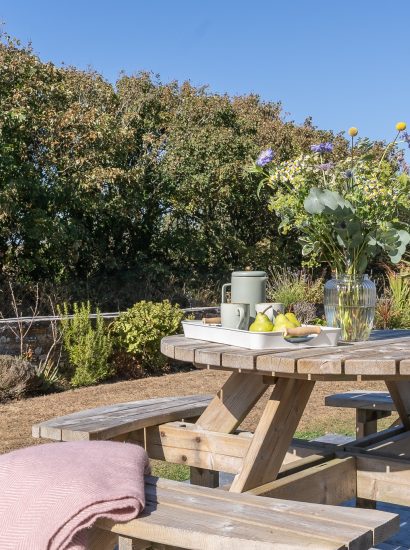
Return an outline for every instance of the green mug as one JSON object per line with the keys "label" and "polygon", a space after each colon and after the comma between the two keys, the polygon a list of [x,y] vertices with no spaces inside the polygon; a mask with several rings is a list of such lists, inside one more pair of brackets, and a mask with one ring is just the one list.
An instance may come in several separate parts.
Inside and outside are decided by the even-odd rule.
{"label": "green mug", "polygon": [[248,330],[249,325],[250,309],[250,305],[245,303],[221,303],[221,324],[223,328],[229,328],[243,330]]}

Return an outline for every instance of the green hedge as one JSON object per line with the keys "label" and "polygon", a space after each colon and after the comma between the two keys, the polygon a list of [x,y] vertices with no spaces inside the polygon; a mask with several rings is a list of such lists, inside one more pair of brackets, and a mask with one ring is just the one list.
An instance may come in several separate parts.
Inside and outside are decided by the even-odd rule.
{"label": "green hedge", "polygon": [[19,46],[3,34],[0,39],[0,197],[3,214],[0,218],[0,255],[2,259],[2,276],[20,281],[45,280],[60,285],[72,281],[89,297],[91,282],[105,277],[115,279],[118,273],[133,273],[134,285],[139,279],[145,282],[147,292],[171,284],[198,286],[205,278],[223,279],[230,270],[248,265],[265,269],[272,265],[299,265],[299,250],[294,238],[278,236],[276,216],[268,212],[266,197],[256,198],[254,176],[244,173],[244,168],[263,146],[271,145],[281,159],[292,157],[311,143],[330,139],[330,133],[316,130],[309,119],[300,126],[283,120],[280,104],[261,101],[257,95],[229,97],[186,83],[163,83],[147,73],[121,77],[114,86],[96,73],[42,63],[29,48]]}

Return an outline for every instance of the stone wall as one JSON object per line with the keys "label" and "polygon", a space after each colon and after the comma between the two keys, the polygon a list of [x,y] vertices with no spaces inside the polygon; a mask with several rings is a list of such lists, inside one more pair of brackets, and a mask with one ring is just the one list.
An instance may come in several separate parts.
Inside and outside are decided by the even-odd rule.
{"label": "stone wall", "polygon": [[[28,355],[30,359],[36,362],[44,360],[53,342],[53,337],[50,322],[34,322],[31,327],[28,333],[23,340],[23,353]],[[19,332],[17,324],[12,324],[0,323],[0,355],[20,355],[21,350]]]}

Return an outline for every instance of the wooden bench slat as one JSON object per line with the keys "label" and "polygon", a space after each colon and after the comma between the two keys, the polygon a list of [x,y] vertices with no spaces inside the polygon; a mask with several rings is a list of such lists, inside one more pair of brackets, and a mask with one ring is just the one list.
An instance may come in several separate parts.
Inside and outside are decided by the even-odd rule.
{"label": "wooden bench slat", "polygon": [[395,533],[399,527],[398,516],[390,513],[302,503],[233,493],[184,484],[164,479],[147,478],[146,489],[148,507],[144,514],[127,524],[114,524],[107,520],[98,521],[97,526],[129,537],[186,548],[206,550],[227,549],[236,550],[241,543],[246,550],[267,549],[295,549],[305,548],[313,550],[364,550]]}
{"label": "wooden bench slat", "polygon": [[204,395],[160,398],[102,407],[79,412],[56,418],[34,425],[32,431],[33,437],[42,437],[57,440],[96,439],[107,439],[133,431],[167,422],[179,420],[183,418],[192,418],[200,415],[211,401],[212,396]]}
{"label": "wooden bench slat", "polygon": [[325,403],[327,406],[331,406],[345,408],[351,408],[371,410],[395,411],[396,408],[392,399],[389,393],[381,391],[380,392],[370,391],[353,391],[349,392],[341,393],[326,396]]}
{"label": "wooden bench slat", "polygon": [[[213,499],[243,502],[243,495],[246,495],[246,501],[256,506],[268,507],[271,513],[294,514],[298,516],[315,516],[324,521],[336,521],[372,530],[375,534],[375,544],[389,537],[398,530],[398,519],[396,515],[389,513],[390,518],[382,515],[379,511],[363,509],[353,509],[348,507],[328,505],[272,498],[265,498],[247,493],[228,493],[223,490],[210,493]],[[159,488],[171,488],[187,494],[193,494],[200,495],[208,493],[208,488],[178,483],[176,488],[175,481],[164,479],[158,479],[147,475],[146,481],[147,485],[155,485]]]}

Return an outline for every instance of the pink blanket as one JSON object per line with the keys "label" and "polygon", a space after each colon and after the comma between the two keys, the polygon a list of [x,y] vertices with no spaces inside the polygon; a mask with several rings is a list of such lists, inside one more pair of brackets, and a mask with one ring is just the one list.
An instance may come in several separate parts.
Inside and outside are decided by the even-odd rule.
{"label": "pink blanket", "polygon": [[145,505],[144,484],[144,473],[148,473],[148,460],[145,451],[136,445],[105,441],[72,442],[49,444],[26,448],[0,456],[0,550],[82,550],[87,548],[87,530],[99,517],[109,518],[119,522],[125,522],[135,518]]}

